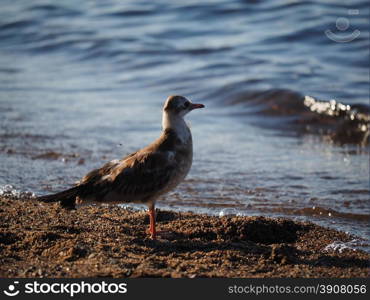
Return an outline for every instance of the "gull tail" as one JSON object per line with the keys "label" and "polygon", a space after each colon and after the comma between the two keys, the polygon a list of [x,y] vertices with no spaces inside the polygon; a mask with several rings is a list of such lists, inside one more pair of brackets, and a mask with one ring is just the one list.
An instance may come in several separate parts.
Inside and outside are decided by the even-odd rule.
{"label": "gull tail", "polygon": [[77,186],[66,190],[65,190],[55,194],[48,195],[37,197],[37,200],[42,202],[49,203],[60,202],[61,206],[65,208],[74,209],[75,207],[75,201],[76,197],[80,194],[81,186]]}

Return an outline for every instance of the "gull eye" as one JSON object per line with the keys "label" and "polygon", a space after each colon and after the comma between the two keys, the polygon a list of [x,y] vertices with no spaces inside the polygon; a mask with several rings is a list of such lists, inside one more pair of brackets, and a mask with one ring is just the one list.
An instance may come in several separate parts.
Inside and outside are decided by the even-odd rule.
{"label": "gull eye", "polygon": [[187,100],[184,104],[184,108],[188,108],[190,104],[189,100],[188,102]]}

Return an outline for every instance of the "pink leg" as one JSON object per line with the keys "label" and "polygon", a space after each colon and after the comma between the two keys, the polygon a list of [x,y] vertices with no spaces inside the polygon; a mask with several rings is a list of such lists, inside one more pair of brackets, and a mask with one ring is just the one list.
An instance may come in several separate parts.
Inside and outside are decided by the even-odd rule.
{"label": "pink leg", "polygon": [[149,229],[150,235],[152,239],[156,239],[156,218],[155,209],[154,205],[153,205],[149,207],[149,214],[150,224]]}
{"label": "pink leg", "polygon": [[155,240],[157,237],[158,236],[161,238],[172,238],[170,237],[174,235],[171,232],[167,231],[157,231],[156,228],[156,215],[155,208],[154,204],[153,204],[149,206],[149,218],[150,222],[149,229],[150,237]]}

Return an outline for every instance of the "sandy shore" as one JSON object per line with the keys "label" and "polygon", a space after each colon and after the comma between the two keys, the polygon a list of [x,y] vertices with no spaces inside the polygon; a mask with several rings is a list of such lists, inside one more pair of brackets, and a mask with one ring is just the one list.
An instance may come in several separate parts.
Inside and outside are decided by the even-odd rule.
{"label": "sandy shore", "polygon": [[165,239],[151,240],[146,233],[149,220],[145,212],[136,212],[114,206],[108,207],[87,207],[73,211],[64,210],[57,205],[39,203],[34,200],[13,200],[0,198],[0,277],[94,277],[98,276],[119,277],[368,277],[370,255],[361,251],[345,250],[341,253],[333,250],[323,251],[327,245],[336,241],[348,241],[353,238],[347,234],[308,223],[300,223],[285,219],[273,219],[261,217],[214,217],[190,213],[158,212],[158,228],[173,232]]}

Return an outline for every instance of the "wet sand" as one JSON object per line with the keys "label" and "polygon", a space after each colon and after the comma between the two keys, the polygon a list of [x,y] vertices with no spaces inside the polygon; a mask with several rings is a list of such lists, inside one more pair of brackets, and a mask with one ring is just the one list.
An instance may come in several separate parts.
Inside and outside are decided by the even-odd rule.
{"label": "wet sand", "polygon": [[103,207],[86,207],[72,211],[63,209],[57,204],[50,205],[30,200],[5,199],[0,197],[0,277],[210,277],[369,277],[369,254],[358,250],[346,249],[341,252],[323,249],[329,244],[336,241],[347,242],[354,238],[342,232],[321,227],[311,223],[301,223],[282,218],[276,219],[261,217],[216,217],[191,213],[178,213],[166,211],[158,211],[158,228],[173,232],[165,237],[152,241],[146,233],[149,220],[145,212],[132,211],[115,206]]}

